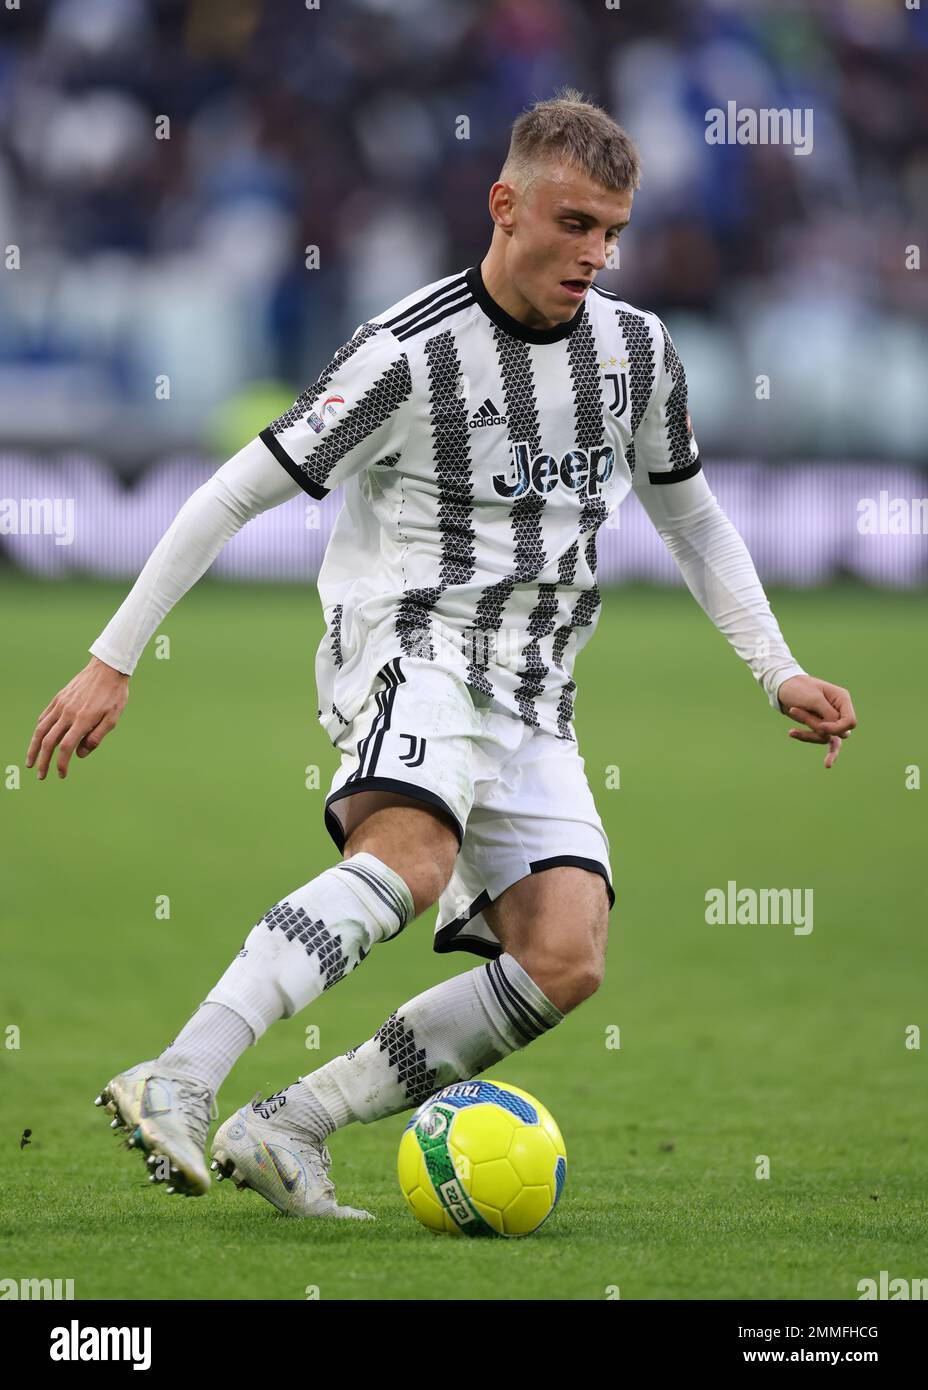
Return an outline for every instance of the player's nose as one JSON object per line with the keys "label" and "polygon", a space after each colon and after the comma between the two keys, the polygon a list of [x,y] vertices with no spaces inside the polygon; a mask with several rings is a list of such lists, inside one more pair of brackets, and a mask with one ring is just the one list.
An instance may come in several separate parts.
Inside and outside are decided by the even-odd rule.
{"label": "player's nose", "polygon": [[605,266],[607,258],[607,251],[605,237],[594,233],[589,242],[584,248],[583,260],[586,267],[586,274],[600,270]]}

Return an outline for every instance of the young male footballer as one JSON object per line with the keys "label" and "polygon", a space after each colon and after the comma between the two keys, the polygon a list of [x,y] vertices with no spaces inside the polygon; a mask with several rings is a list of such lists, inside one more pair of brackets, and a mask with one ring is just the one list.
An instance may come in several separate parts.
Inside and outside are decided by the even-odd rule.
{"label": "young male footballer", "polygon": [[95,749],[119,719],[138,658],[162,619],[248,519],[302,493],[321,500],[340,485],[344,497],[317,580],[327,627],[315,661],[320,721],[342,758],[324,805],[325,825],[343,858],[271,905],[195,1013],[161,1056],[116,1075],[97,1098],[170,1190],[196,1195],[210,1187],[205,1151],[212,1099],[240,1055],[275,1023],[307,1007],[437,901],[435,951],[473,951],[485,961],[397,1006],[370,1039],[224,1121],[212,1141],[213,1168],[293,1216],[368,1217],[336,1201],[326,1140],[333,1130],[405,1111],[449,1083],[475,1076],[555,1026],[600,985],[613,891],[608,842],[588,784],[573,728],[575,657],[596,626],[601,598],[595,579],[597,530],[631,490],[636,493],[699,603],[753,673],[773,706],[799,723],[790,736],[827,746],[827,768],[857,721],[847,690],[804,673],[782,638],[746,548],[709,489],[689,421],[685,372],[663,322],[593,283],[631,214],[640,169],[636,146],[605,112],[568,89],[518,116],[505,165],[489,193],[492,241],[481,262],[416,290],[361,325],[301,397],[191,495],[156,547],[124,603],[91,647],[92,659],[41,714],[26,757],[44,778],[56,747],[59,774]]}

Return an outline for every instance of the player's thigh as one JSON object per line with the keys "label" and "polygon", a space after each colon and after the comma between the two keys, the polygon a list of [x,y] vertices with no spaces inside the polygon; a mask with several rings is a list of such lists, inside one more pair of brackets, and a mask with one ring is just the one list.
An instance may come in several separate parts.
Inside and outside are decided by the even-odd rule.
{"label": "player's thigh", "polygon": [[450,879],[474,797],[475,740],[483,727],[468,687],[460,676],[421,657],[399,656],[382,666],[373,680],[365,702],[339,740],[342,759],[325,802],[325,823],[338,848],[346,855],[366,851],[383,860],[404,879],[412,892],[417,914],[437,901]]}
{"label": "player's thigh", "polygon": [[600,873],[574,865],[557,865],[526,876],[512,885],[484,910],[484,917],[506,952],[511,953],[555,1005],[566,1012],[595,991],[603,979],[608,931],[609,898],[605,880]]}
{"label": "player's thigh", "polygon": [[436,902],[451,876],[459,846],[456,831],[449,817],[440,810],[401,794],[376,790],[360,790],[342,799],[341,814],[345,829],[345,858],[362,851],[373,854],[402,877],[412,893],[417,915]]}

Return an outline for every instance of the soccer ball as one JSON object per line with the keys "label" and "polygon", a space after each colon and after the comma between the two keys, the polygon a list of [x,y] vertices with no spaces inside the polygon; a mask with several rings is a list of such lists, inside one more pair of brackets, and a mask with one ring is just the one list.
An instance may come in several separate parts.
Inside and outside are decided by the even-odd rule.
{"label": "soccer ball", "polygon": [[531,1095],[508,1083],[481,1080],[455,1083],[439,1091],[416,1110],[403,1132],[398,1155],[399,1184],[414,1215],[431,1232],[484,1237],[529,1235],[545,1221],[558,1202],[566,1176],[566,1150],[559,1128],[548,1110]]}

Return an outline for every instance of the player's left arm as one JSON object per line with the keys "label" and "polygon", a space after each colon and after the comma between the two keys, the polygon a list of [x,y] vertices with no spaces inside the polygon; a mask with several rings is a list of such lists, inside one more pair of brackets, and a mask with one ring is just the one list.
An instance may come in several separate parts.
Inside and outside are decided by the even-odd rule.
{"label": "player's left arm", "polygon": [[789,729],[790,738],[828,746],[824,767],[832,767],[843,741],[857,724],[850,693],[844,688],[805,672],[791,653],[774,616],[744,541],[720,506],[706,480],[689,420],[685,372],[665,326],[655,317],[656,380],[652,396],[635,437],[634,488],[649,517],[679,567],[687,586],[710,618],[750,668],[775,708],[805,727]]}

